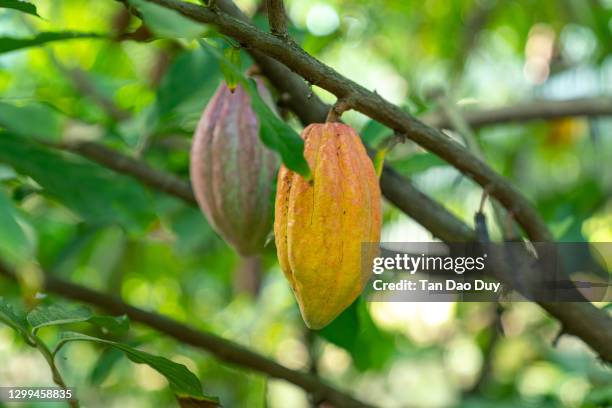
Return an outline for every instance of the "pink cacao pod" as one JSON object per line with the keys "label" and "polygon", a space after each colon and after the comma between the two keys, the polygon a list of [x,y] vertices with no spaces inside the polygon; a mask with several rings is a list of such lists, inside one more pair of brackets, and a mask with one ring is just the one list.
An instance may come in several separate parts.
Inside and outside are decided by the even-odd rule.
{"label": "pink cacao pod", "polygon": [[[275,175],[279,162],[276,154],[263,145],[259,137],[260,126],[259,121],[251,106],[251,98],[247,91],[239,84],[232,93],[224,82],[222,83],[205,109],[195,132],[191,150],[190,173],[196,199],[203,213],[216,231],[243,256],[254,255],[262,250],[272,226],[273,218],[273,196]],[[271,96],[262,84],[258,82],[259,93],[266,102],[271,102]]]}

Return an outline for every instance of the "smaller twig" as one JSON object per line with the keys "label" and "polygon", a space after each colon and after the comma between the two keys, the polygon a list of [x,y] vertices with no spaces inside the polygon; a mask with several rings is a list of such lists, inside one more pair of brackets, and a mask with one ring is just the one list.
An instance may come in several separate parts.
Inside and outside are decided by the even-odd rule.
{"label": "smaller twig", "polygon": [[[55,363],[54,357],[54,353],[52,353],[43,341],[35,335],[32,334],[30,337],[31,343],[34,347],[38,349],[45,359],[50,368],[52,374],[52,378],[55,384],[59,386],[61,389],[66,390],[68,389],[66,383],[58,369]],[[67,401],[69,406],[73,408],[78,408],[79,404],[77,400],[72,398]]]}
{"label": "smaller twig", "polygon": [[328,123],[335,122],[339,122],[341,117],[343,113],[353,108],[354,106],[354,101],[352,97],[344,97],[346,98],[341,98],[337,100],[330,110],[327,116],[326,121]]}
{"label": "smaller twig", "polygon": [[283,0],[266,0],[268,17],[271,33],[276,36],[283,39],[288,39],[289,37],[287,29],[287,21],[285,9]]}

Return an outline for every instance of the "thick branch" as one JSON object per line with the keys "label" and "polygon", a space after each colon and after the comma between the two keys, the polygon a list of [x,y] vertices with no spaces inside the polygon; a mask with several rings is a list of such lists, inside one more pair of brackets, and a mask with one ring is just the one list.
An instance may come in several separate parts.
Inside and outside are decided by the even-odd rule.
{"label": "thick branch", "polygon": [[148,0],[154,3],[173,9],[194,20],[215,25],[220,32],[234,38],[247,47],[257,49],[278,60],[310,82],[331,92],[339,98],[355,98],[355,109],[399,132],[444,159],[485,188],[514,215],[532,241],[549,241],[553,238],[547,227],[526,199],[502,177],[496,173],[483,162],[475,157],[440,131],[426,125],[375,93],[344,77],[331,68],[312,57],[294,43],[285,41],[273,35],[265,33],[248,24],[221,12],[215,13],[203,7],[174,0]]}
{"label": "thick branch", "polygon": [[[290,369],[238,344],[208,332],[200,331],[192,327],[162,315],[154,313],[135,307],[105,293],[99,292],[55,277],[47,274],[45,278],[45,290],[70,299],[94,305],[114,315],[126,314],[132,320],[146,325],[158,331],[166,334],[184,343],[207,351],[214,355],[221,360],[257,371],[273,377],[286,380],[298,386],[337,407],[346,407],[365,408],[373,406],[357,400],[347,394],[332,387],[316,376]],[[15,274],[7,267],[0,262],[0,276],[4,276],[12,280],[17,281]]]}
{"label": "thick branch", "polygon": [[266,0],[268,18],[270,29],[273,34],[285,39],[289,38],[288,37],[287,30],[287,22],[284,4],[283,0]]}
{"label": "thick branch", "polygon": [[[591,117],[606,116],[612,116],[612,97],[598,97],[558,101],[539,101],[531,102],[493,109],[477,110],[467,110],[461,113],[471,127],[475,128],[511,122],[522,122],[536,120],[543,120],[579,116]],[[447,116],[442,112],[435,112],[422,116],[422,120],[431,126],[438,128],[448,128],[452,126]]]}

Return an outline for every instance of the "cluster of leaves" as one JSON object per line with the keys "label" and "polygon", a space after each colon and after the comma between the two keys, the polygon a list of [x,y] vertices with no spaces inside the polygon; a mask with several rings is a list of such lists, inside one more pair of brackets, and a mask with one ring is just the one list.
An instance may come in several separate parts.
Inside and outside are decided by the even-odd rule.
{"label": "cluster of leaves", "polygon": [[182,364],[175,363],[165,358],[144,352],[124,343],[110,340],[72,331],[62,331],[59,340],[53,349],[49,348],[38,335],[38,331],[45,327],[61,325],[73,325],[79,323],[88,323],[94,326],[104,333],[116,336],[125,335],[129,329],[129,320],[126,315],[117,317],[94,315],[89,309],[82,307],[63,307],[57,304],[51,304],[47,306],[38,306],[25,315],[17,311],[0,297],[0,321],[12,328],[21,335],[26,344],[38,349],[45,358],[53,374],[53,378],[57,385],[63,388],[67,387],[60,374],[55,362],[56,357],[61,349],[69,343],[79,341],[94,342],[121,351],[128,359],[137,364],[146,364],[165,377],[181,405],[193,407],[212,407],[219,406],[219,400],[204,395],[199,379]]}

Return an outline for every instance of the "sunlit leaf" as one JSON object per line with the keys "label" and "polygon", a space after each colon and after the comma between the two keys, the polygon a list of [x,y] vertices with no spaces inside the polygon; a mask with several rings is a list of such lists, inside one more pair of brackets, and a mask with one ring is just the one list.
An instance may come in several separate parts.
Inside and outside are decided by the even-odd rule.
{"label": "sunlit leaf", "polygon": [[14,308],[1,297],[0,298],[0,321],[9,326],[23,335],[26,336],[28,335],[28,331],[27,322],[25,316],[15,311]]}
{"label": "sunlit leaf", "polygon": [[101,316],[93,315],[90,309],[81,306],[77,307],[69,307],[56,304],[39,306],[27,314],[27,319],[33,329],[39,329],[46,326],[59,325],[83,322],[87,322],[101,328],[105,333],[122,334],[129,330],[129,319],[125,316],[120,316],[116,317],[110,316]]}
{"label": "sunlit leaf", "polygon": [[86,307],[66,308],[53,304],[48,306],[39,306],[27,314],[27,319],[33,329],[38,329],[47,326],[73,323],[86,321],[90,319],[92,315],[91,311]]}

